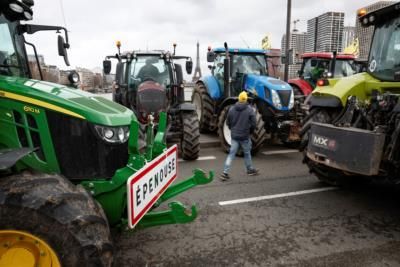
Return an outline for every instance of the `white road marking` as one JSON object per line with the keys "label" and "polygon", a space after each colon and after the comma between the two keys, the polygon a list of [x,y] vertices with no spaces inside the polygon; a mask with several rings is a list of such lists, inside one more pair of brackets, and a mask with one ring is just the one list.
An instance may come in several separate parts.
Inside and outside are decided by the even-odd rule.
{"label": "white road marking", "polygon": [[279,150],[265,151],[261,153],[265,155],[271,155],[280,154],[295,153],[300,151],[298,150],[292,149],[289,149],[285,150]]}
{"label": "white road marking", "polygon": [[[215,156],[202,156],[204,157],[200,157],[196,160],[198,161],[213,160],[217,159],[216,158]],[[178,162],[183,162],[186,160],[180,159],[178,159]]]}
{"label": "white road marking", "polygon": [[288,197],[293,196],[301,195],[314,193],[326,191],[329,191],[339,189],[336,187],[326,187],[322,188],[318,188],[316,189],[305,190],[294,192],[285,193],[272,195],[262,196],[249,198],[239,199],[227,201],[222,201],[218,204],[222,206],[226,205],[230,205],[243,203],[259,201],[264,200],[268,200],[278,198]]}

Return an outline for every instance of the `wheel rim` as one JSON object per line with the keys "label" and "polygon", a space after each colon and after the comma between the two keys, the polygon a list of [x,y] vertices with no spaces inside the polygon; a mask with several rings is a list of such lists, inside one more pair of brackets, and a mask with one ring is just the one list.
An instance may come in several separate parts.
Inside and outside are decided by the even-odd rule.
{"label": "wheel rim", "polygon": [[231,131],[228,126],[227,123],[227,119],[225,118],[223,129],[223,133],[225,141],[230,147],[231,144]]}
{"label": "wheel rim", "polygon": [[48,267],[61,267],[61,265],[57,255],[50,245],[43,240],[26,232],[9,230],[11,231],[0,231],[0,266],[8,266],[31,267],[39,266]]}
{"label": "wheel rim", "polygon": [[201,120],[202,114],[202,108],[201,104],[202,104],[201,98],[199,94],[195,93],[193,96],[193,103],[195,104],[196,108],[197,115],[199,120]]}

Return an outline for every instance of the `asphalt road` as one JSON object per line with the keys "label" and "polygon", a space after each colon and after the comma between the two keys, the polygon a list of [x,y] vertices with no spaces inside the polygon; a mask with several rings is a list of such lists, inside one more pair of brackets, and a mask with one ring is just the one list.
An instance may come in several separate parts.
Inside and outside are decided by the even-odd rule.
{"label": "asphalt road", "polygon": [[[328,188],[316,180],[302,163],[302,155],[280,146],[269,146],[253,158],[255,166],[260,169],[261,175],[254,177],[249,177],[245,174],[243,160],[239,157],[234,163],[230,181],[223,182],[218,179],[226,155],[218,148],[202,149],[201,154],[204,160],[179,163],[179,179],[190,176],[192,169],[215,170],[217,176],[213,182],[207,185],[197,187],[182,194],[176,199],[188,205],[196,203],[200,213],[197,220],[189,224],[154,227],[130,233],[115,234],[115,240],[117,245],[116,266],[400,266],[400,236],[399,191],[396,187],[372,184],[353,183],[343,188]],[[238,199],[240,203],[231,202]]]}

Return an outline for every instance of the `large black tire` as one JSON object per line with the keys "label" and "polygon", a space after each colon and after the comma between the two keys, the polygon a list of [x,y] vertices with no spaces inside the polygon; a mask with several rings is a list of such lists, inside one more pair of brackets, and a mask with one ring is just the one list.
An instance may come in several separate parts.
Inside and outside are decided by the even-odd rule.
{"label": "large black tire", "polygon": [[74,185],[64,178],[57,175],[33,174],[26,173],[0,178],[0,230],[15,230],[27,232],[47,242],[56,253],[62,266],[111,266],[113,258],[113,245],[111,239],[107,220],[101,207],[87,192],[83,187]]}
{"label": "large black tire", "polygon": [[[258,152],[264,143],[266,139],[266,131],[264,126],[264,122],[260,113],[255,108],[256,118],[256,128],[251,136],[252,146],[251,153],[254,155]],[[230,139],[230,131],[226,125],[226,121],[229,109],[233,105],[227,105],[220,114],[218,121],[218,134],[222,147],[225,152],[229,153],[231,140]],[[243,152],[240,148],[236,155],[242,156]]]}
{"label": "large black tire", "polygon": [[182,118],[183,132],[181,142],[181,148],[182,158],[185,160],[194,160],[199,157],[200,147],[200,141],[199,120],[196,112],[184,112],[181,114]]}
{"label": "large black tire", "polygon": [[304,119],[302,128],[300,132],[301,142],[300,146],[300,150],[303,151],[304,158],[303,162],[307,165],[311,173],[314,173],[320,181],[326,184],[332,185],[336,186],[342,184],[342,175],[343,173],[339,170],[323,165],[313,161],[307,157],[307,150],[312,122],[330,123],[334,120],[337,115],[336,111],[317,108],[313,108],[310,112]]}
{"label": "large black tire", "polygon": [[192,103],[195,104],[198,117],[199,121],[199,128],[201,132],[212,132],[216,130],[216,125],[215,120],[213,114],[214,114],[213,101],[207,91],[205,86],[201,83],[197,83],[194,88],[192,96]]}

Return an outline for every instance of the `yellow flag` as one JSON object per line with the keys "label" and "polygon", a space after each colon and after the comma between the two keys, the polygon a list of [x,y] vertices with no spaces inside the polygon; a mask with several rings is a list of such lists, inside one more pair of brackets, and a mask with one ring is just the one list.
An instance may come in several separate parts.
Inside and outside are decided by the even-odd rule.
{"label": "yellow flag", "polygon": [[261,45],[262,45],[262,49],[267,50],[272,48],[271,40],[270,35],[271,34],[267,34],[262,40]]}
{"label": "yellow flag", "polygon": [[350,45],[345,48],[344,47],[343,53],[348,54],[352,54],[356,57],[360,56],[359,55],[359,41],[357,37],[356,39],[354,39],[352,43]]}

